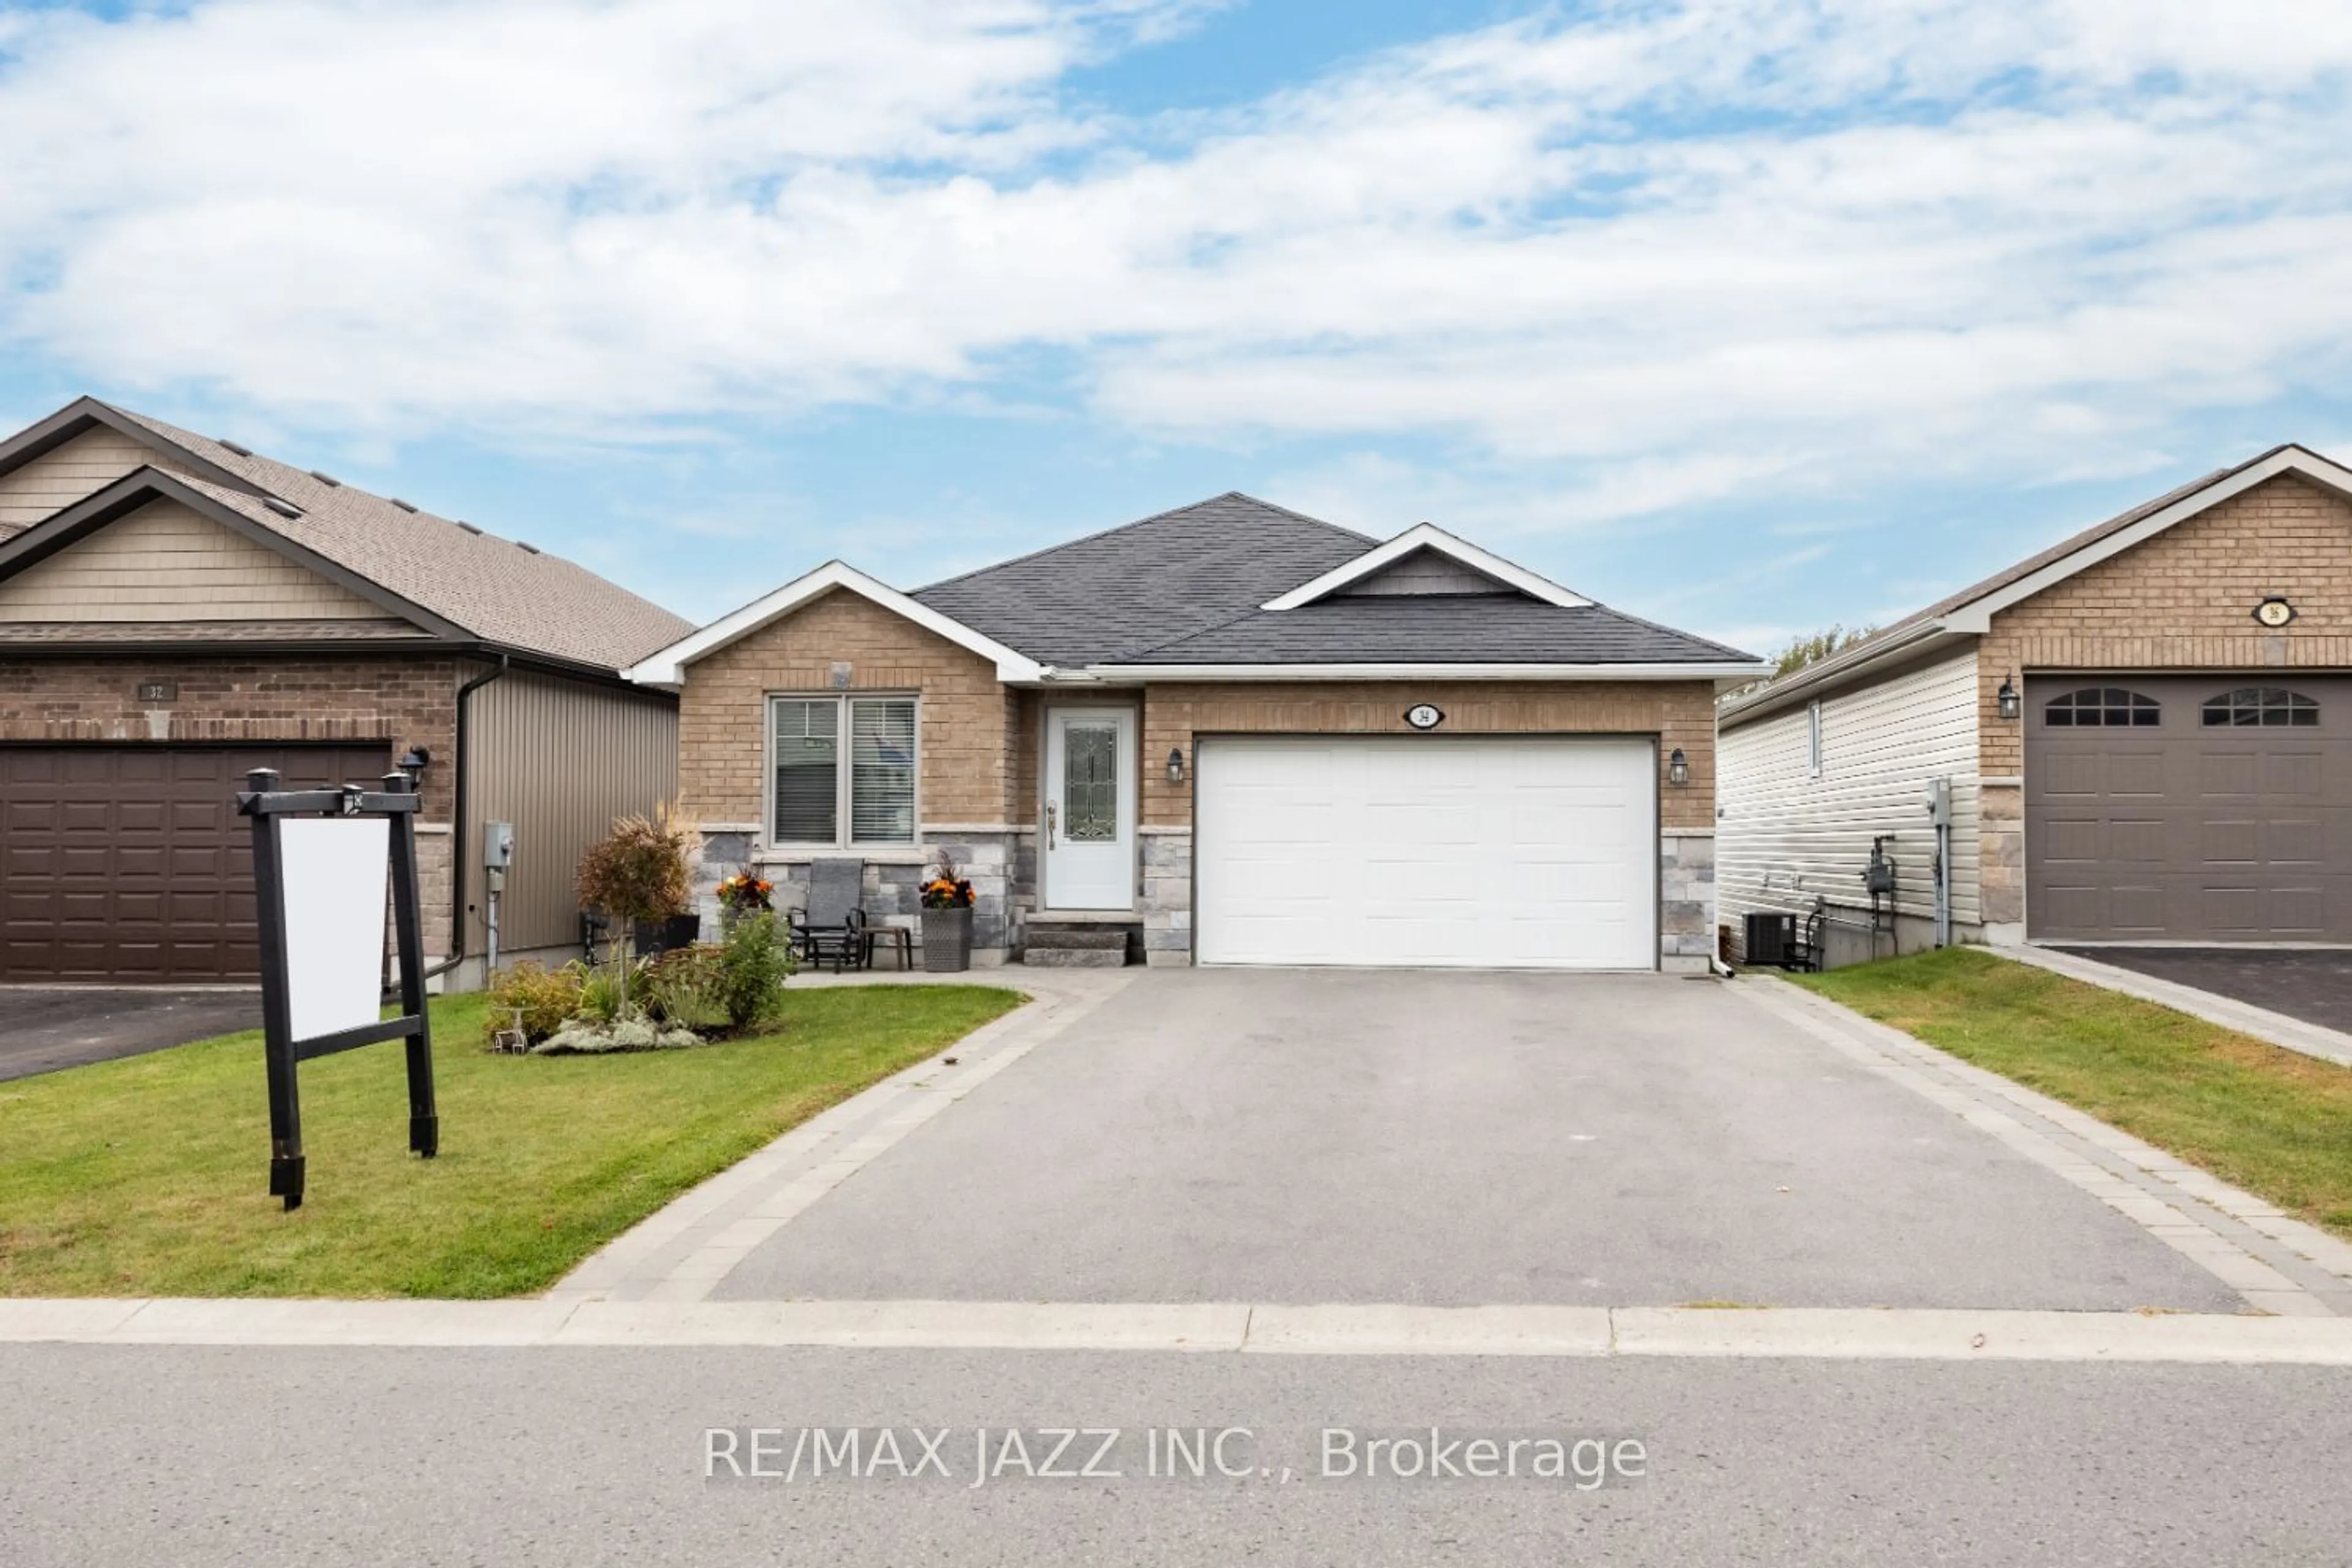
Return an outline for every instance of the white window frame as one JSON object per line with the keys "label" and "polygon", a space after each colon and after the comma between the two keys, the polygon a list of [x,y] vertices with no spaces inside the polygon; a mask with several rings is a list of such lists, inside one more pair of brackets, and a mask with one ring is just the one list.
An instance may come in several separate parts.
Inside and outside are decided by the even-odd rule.
{"label": "white window frame", "polygon": [[[879,850],[904,849],[922,845],[922,705],[919,692],[899,690],[812,691],[765,692],[761,706],[762,746],[762,800],[760,841],[765,848],[792,851],[873,849]],[[905,701],[912,706],[914,744],[911,835],[907,840],[861,840],[854,837],[855,809],[852,795],[852,750],[849,709],[853,704],[872,701]],[[835,831],[832,838],[822,840],[787,840],[775,837],[776,814],[775,707],[783,702],[825,702],[839,709],[836,729]]]}
{"label": "white window frame", "polygon": [[1822,709],[1821,700],[1809,701],[1806,708],[1806,733],[1809,777],[1818,779],[1822,776],[1824,750]]}

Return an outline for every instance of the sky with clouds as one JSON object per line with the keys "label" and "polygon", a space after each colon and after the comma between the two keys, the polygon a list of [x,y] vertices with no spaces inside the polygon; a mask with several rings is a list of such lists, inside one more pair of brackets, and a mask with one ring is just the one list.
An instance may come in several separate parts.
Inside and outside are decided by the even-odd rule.
{"label": "sky with clouds", "polygon": [[1883,620],[2182,479],[2286,440],[2352,448],[2352,5],[2338,0],[1628,0],[1553,5],[1368,0],[200,0],[165,5],[0,5],[0,423],[13,429],[87,390],[570,554],[699,619],[836,554],[904,586],[1233,488],[1380,534],[1433,520],[1612,605],[1759,648],[1826,624]]}

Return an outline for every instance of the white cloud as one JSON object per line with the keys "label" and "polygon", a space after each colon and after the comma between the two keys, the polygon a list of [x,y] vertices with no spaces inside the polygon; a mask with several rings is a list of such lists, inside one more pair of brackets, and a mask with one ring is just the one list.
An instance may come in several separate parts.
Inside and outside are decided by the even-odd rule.
{"label": "white cloud", "polygon": [[2340,372],[2352,329],[2351,10],[2335,0],[1661,0],[1518,21],[1379,56],[1234,113],[1133,125],[1074,110],[1059,86],[1076,65],[1188,24],[1200,5],[1024,0],[485,0],[423,5],[202,0],[119,24],[54,12],[0,12],[0,141],[14,155],[0,194],[0,329],[25,349],[115,384],[200,384],[281,417],[401,435],[466,422],[519,433],[626,433],[633,422],[924,395],[1038,396],[1000,366],[1037,346],[1075,354],[1080,401],[1136,430],[1196,435],[1450,436],[1476,460],[1567,466],[1531,514],[1588,521],[1718,499],[1750,482],[1837,487],[1860,466],[2110,469],[2141,462],[2185,416],[2266,400]]}

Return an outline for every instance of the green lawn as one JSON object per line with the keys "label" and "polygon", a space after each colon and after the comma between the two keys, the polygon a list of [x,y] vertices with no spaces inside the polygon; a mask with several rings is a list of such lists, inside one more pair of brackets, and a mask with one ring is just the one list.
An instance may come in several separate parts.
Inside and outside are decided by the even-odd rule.
{"label": "green lawn", "polygon": [[638,1219],[824,1108],[942,1047],[1019,1003],[1016,992],[973,985],[792,990],[783,1023],[768,1036],[683,1051],[600,1057],[498,1057],[481,1049],[481,997],[438,998],[433,1005],[441,1147],[433,1162],[410,1156],[401,1047],[385,1043],[302,1065],[302,1127],[309,1166],[305,1206],[289,1215],[266,1194],[269,1131],[259,1035],[253,1032],[0,1085],[0,1294],[499,1298],[539,1292]]}
{"label": "green lawn", "polygon": [[1957,948],[1791,979],[1812,991],[2096,1117],[2339,1235],[2352,1237],[2352,1070],[2288,1051],[2173,1010],[1971,949]]}

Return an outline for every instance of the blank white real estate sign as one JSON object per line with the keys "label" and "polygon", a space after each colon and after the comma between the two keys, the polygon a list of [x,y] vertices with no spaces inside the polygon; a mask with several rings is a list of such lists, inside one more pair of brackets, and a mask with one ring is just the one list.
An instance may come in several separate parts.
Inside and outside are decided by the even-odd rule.
{"label": "blank white real estate sign", "polygon": [[280,868],[292,1036],[303,1041],[376,1021],[380,1018],[388,885],[389,819],[374,818],[289,818],[279,825]]}
{"label": "blank white real estate sign", "polygon": [[1643,970],[1656,967],[1657,775],[1654,743],[1644,738],[1521,737],[1216,736],[1197,750],[1196,942],[1202,963]]}

